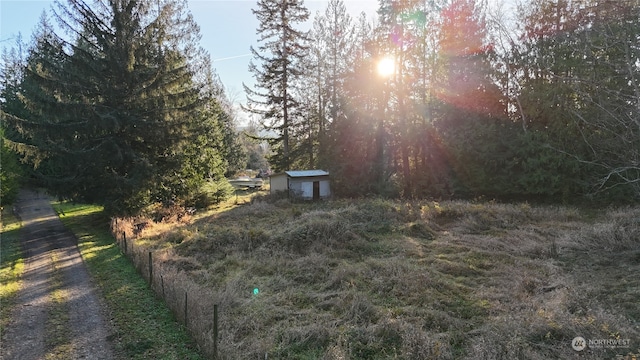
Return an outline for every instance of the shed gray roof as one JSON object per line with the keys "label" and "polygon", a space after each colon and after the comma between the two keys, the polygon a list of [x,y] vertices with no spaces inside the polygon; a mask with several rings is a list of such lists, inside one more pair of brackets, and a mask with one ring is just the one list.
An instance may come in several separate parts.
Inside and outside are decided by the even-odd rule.
{"label": "shed gray roof", "polygon": [[290,177],[296,178],[297,177],[310,177],[325,176],[329,175],[329,173],[323,170],[298,170],[296,171],[285,171],[286,174]]}

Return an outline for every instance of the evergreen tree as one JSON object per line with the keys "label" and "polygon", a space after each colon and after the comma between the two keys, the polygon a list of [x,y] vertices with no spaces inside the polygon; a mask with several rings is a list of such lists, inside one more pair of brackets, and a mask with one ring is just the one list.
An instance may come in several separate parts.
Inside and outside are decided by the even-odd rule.
{"label": "evergreen tree", "polygon": [[321,168],[327,169],[333,162],[334,151],[337,145],[331,138],[336,134],[331,134],[329,130],[341,117],[345,111],[345,83],[354,63],[357,43],[355,39],[356,29],[343,1],[339,0],[330,0],[323,14],[318,13],[315,18],[311,34],[312,42],[309,59],[312,79],[305,81],[315,84],[313,112],[311,118],[317,118],[317,135],[318,141],[317,158]]}
{"label": "evergreen tree", "polygon": [[488,56],[491,49],[487,44],[487,28],[485,23],[483,6],[474,0],[455,0],[442,10],[442,19],[439,38],[438,71],[435,94],[439,102],[438,117],[435,124],[449,157],[448,162],[454,174],[452,191],[459,196],[498,195],[504,185],[501,181],[500,173],[503,163],[501,159],[505,154],[499,135],[502,123],[507,118],[502,94],[494,83],[491,75],[493,71]]}
{"label": "evergreen tree", "polygon": [[[25,46],[20,35],[19,35],[14,46],[9,50],[4,47],[1,59],[0,82],[0,107],[2,111],[24,116],[26,110],[23,104],[20,100],[24,66],[24,50]],[[4,206],[13,202],[17,196],[21,183],[24,171],[20,165],[18,155],[9,148],[7,139],[5,137],[5,124],[3,120],[0,129],[0,205]]]}
{"label": "evergreen tree", "polygon": [[3,132],[0,128],[0,206],[4,206],[13,203],[17,196],[21,185],[21,181],[23,173],[22,169],[19,164],[17,155],[6,146]]}
{"label": "evergreen tree", "polygon": [[340,100],[344,95],[344,84],[347,74],[353,65],[356,45],[355,37],[357,28],[352,24],[352,19],[347,10],[343,0],[330,0],[323,15],[318,15],[314,21],[313,36],[313,46],[317,51],[317,65],[322,68],[321,73],[324,80],[322,84],[326,108],[321,111],[328,114],[326,122],[322,123],[320,127],[322,131],[326,130],[326,124],[335,121],[342,110]]}
{"label": "evergreen tree", "polygon": [[[516,170],[528,176],[519,178],[522,187],[533,193],[569,199],[592,192],[591,185],[595,181],[599,190],[616,185],[637,177],[637,144],[638,134],[633,125],[637,98],[633,80],[637,75],[637,35],[640,28],[637,20],[638,6],[628,2],[613,2],[554,0],[538,0],[520,10],[522,39],[513,50],[513,65],[518,75],[519,87],[518,102],[521,107],[521,120],[531,134],[523,135],[517,158],[522,160],[515,164]],[[614,169],[625,169],[619,178]]]}
{"label": "evergreen tree", "polygon": [[[222,168],[227,169],[223,176],[227,177],[231,176],[237,171],[243,169],[246,162],[246,154],[243,149],[235,122],[236,118],[235,111],[232,103],[225,93],[224,87],[218,75],[214,73],[207,58],[205,60],[203,89],[202,94],[207,101],[205,107],[208,111],[208,116],[203,119],[203,121],[212,121],[209,131],[215,131],[205,138],[212,143],[205,148],[209,151],[213,151],[208,158],[215,158],[214,153],[220,154],[223,162]],[[205,172],[209,179],[223,180],[220,173],[215,171],[221,167],[208,165],[209,173]],[[202,129],[205,133],[208,130]],[[204,134],[200,133],[200,138]]]}
{"label": "evergreen tree", "polygon": [[[389,74],[390,79],[385,83],[383,90],[387,92],[381,104],[381,119],[386,118],[384,122],[380,120],[379,131],[379,158],[383,160],[384,146],[396,150],[389,159],[393,159],[393,165],[381,163],[378,171],[383,179],[387,178],[385,172],[395,173],[401,168],[404,195],[410,197],[412,192],[411,185],[410,165],[408,160],[409,152],[408,132],[410,128],[410,117],[407,110],[407,105],[409,93],[409,88],[406,77],[407,55],[412,44],[415,40],[408,19],[416,4],[416,0],[404,0],[398,1],[380,1],[380,7],[378,11],[380,24],[376,30],[378,40],[377,44],[380,50],[380,56],[392,60],[394,64],[393,74]],[[387,131],[391,134],[388,139],[383,136]]]}
{"label": "evergreen tree", "polygon": [[185,1],[158,1],[110,0],[98,1],[90,6],[82,0],[69,0],[66,6],[58,2],[57,18],[74,39],[70,42],[64,41],[49,29],[44,29],[38,35],[27,62],[24,97],[30,114],[23,117],[6,113],[2,114],[13,129],[20,129],[24,140],[22,147],[36,148],[44,160],[37,172],[48,188],[59,195],[101,204],[112,214],[135,214],[152,202],[183,203],[203,184],[205,176],[224,173],[220,152],[209,146],[219,142],[218,118],[222,113],[214,98],[202,92],[203,84],[195,76],[202,73],[205,56],[197,45],[199,30],[187,10]]}
{"label": "evergreen tree", "polygon": [[21,87],[24,76],[25,60],[25,54],[26,44],[23,43],[21,35],[19,34],[14,46],[9,49],[3,47],[3,52],[1,57],[0,82],[0,102],[3,111],[19,116],[23,116],[27,113],[25,107],[20,98],[22,92]]}
{"label": "evergreen tree", "polygon": [[449,175],[444,149],[434,126],[437,90],[436,81],[439,71],[439,56],[438,52],[439,42],[439,32],[432,29],[439,29],[441,22],[440,10],[444,7],[442,1],[422,1],[414,1],[412,5],[400,20],[410,35],[407,48],[405,50],[403,71],[406,80],[403,82],[408,98],[405,112],[407,117],[405,132],[402,141],[409,150],[411,158],[405,160],[410,166],[410,175],[411,193],[406,195],[439,197],[448,196],[450,192],[447,187]]}
{"label": "evergreen tree", "polygon": [[375,71],[375,60],[378,51],[375,45],[371,28],[365,17],[361,16],[356,29],[357,39],[356,43],[359,47],[356,51],[356,56],[351,70],[346,75],[344,89],[345,94],[341,106],[345,110],[338,114],[338,118],[330,124],[329,131],[332,162],[329,167],[335,184],[336,194],[344,196],[359,196],[376,193],[382,195],[379,186],[382,175],[378,170],[380,166],[379,142],[381,133],[379,125],[381,117],[380,113],[382,92],[382,84]]}
{"label": "evergreen tree", "polygon": [[[3,106],[0,112],[6,137],[5,144],[13,151],[19,154],[23,162],[31,165],[36,168],[47,168],[41,164],[48,157],[48,153],[44,146],[38,148],[33,141],[40,136],[46,136],[49,129],[46,125],[34,127],[33,123],[47,124],[49,113],[56,109],[45,107],[55,101],[55,93],[48,94],[40,89],[28,69],[28,64],[41,64],[36,66],[42,69],[43,64],[47,64],[50,72],[57,73],[64,62],[63,51],[63,42],[55,35],[47,14],[43,12],[33,37],[32,42],[25,50],[26,54],[4,63],[9,65],[2,68],[3,85],[2,96]],[[24,121],[24,119],[31,119],[31,121]],[[37,176],[38,172],[31,174]]]}
{"label": "evergreen tree", "polygon": [[296,24],[306,21],[309,16],[309,12],[304,6],[302,0],[258,0],[257,8],[253,11],[260,23],[257,32],[261,44],[256,51],[252,46],[251,51],[255,59],[261,63],[261,67],[252,62],[249,68],[256,78],[258,90],[253,90],[245,85],[248,103],[245,109],[262,117],[265,128],[276,133],[278,137],[269,139],[270,144],[276,153],[269,159],[275,171],[289,170],[294,160],[292,153],[293,136],[302,116],[300,112],[300,105],[295,95],[294,83],[304,73],[300,66],[301,61],[307,53],[307,34],[295,28]]}

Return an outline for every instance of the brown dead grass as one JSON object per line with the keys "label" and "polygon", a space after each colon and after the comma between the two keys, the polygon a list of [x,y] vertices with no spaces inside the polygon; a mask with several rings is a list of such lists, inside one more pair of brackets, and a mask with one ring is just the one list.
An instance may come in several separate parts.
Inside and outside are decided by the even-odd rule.
{"label": "brown dead grass", "polygon": [[[578,335],[588,339],[630,339],[629,349],[589,349],[579,355],[603,358],[640,352],[640,311],[637,306],[640,289],[640,208],[611,209],[596,215],[567,207],[541,207],[522,204],[469,203],[460,201],[439,203],[425,201],[397,202],[376,199],[302,204],[280,200],[272,202],[260,201],[195,217],[186,223],[148,224],[138,235],[133,256],[143,274],[148,266],[148,251],[154,254],[153,288],[173,307],[178,319],[184,319],[184,293],[188,293],[187,325],[205,351],[213,351],[212,307],[218,303],[220,311],[218,355],[223,359],[277,358],[282,359],[528,359],[569,358],[578,355],[571,347],[571,340]],[[119,221],[116,233],[130,233],[137,220]]]}

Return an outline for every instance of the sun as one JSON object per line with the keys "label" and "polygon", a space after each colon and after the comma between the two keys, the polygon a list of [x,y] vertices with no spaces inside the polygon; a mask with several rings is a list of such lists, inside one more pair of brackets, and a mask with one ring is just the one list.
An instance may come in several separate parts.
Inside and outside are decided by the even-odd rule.
{"label": "sun", "polygon": [[377,71],[380,76],[384,77],[388,77],[394,74],[395,68],[395,63],[393,58],[389,57],[384,57],[378,61],[377,67]]}

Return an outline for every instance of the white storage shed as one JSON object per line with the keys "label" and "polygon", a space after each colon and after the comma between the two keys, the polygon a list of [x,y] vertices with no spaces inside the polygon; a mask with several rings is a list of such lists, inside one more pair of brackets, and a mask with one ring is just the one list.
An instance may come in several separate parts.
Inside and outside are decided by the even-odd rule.
{"label": "white storage shed", "polygon": [[270,176],[270,193],[273,194],[280,192],[287,192],[289,196],[309,200],[316,200],[329,198],[331,194],[330,188],[329,173],[323,170],[300,170],[298,171],[286,171],[282,173],[275,174]]}

